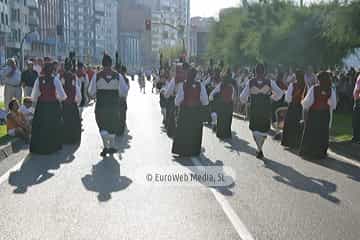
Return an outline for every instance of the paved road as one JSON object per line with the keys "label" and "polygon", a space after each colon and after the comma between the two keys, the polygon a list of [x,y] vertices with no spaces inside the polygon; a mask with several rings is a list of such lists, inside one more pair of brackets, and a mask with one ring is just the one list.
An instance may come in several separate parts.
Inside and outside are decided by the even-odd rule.
{"label": "paved road", "polygon": [[[101,142],[94,119],[93,106],[84,111],[84,128],[82,145],[77,149],[67,146],[59,153],[51,156],[43,157],[29,155],[25,149],[0,164],[0,239],[8,240],[13,239],[92,239],[227,239],[302,240],[306,239],[329,240],[360,240],[360,171],[359,164],[332,156],[325,161],[314,162],[304,161],[292,153],[285,150],[270,138],[265,147],[266,162],[260,161],[254,157],[255,147],[246,123],[236,119],[233,124],[234,136],[230,142],[220,142],[209,129],[205,128],[204,135],[204,154],[198,159],[174,159],[170,153],[171,141],[162,130],[158,100],[158,96],[140,94],[137,83],[133,81],[129,98],[128,125],[129,130],[128,135],[117,141],[121,152],[114,159],[100,159]],[[230,167],[235,173],[234,183],[229,186],[213,188],[200,184],[190,186],[185,184],[157,184],[145,181],[146,169],[157,169],[161,171],[201,171],[206,166]]]}

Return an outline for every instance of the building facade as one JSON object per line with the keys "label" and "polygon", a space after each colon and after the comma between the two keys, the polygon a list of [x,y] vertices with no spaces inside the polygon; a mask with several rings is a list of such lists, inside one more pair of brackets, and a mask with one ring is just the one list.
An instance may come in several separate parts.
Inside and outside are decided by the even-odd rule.
{"label": "building facade", "polygon": [[118,9],[118,50],[123,64],[125,64],[131,72],[138,71],[143,67],[148,68],[151,64],[151,31],[145,27],[145,22],[151,18],[151,9],[146,5],[135,1],[127,0],[121,0]]}
{"label": "building facade", "polygon": [[94,55],[94,16],[94,7],[93,9],[94,0],[62,0],[61,7],[62,10],[59,19],[59,28],[64,31],[59,31],[59,36],[61,40],[58,46],[58,51],[68,54],[71,51],[75,51],[76,55],[80,61],[87,62],[87,63],[91,62]]}
{"label": "building facade", "polygon": [[193,17],[191,20],[190,42],[190,44],[189,53],[190,51],[190,57],[194,59],[200,60],[204,58],[207,52],[208,45],[209,39],[209,35],[212,27],[215,23],[215,19],[211,18]]}
{"label": "building facade", "polygon": [[95,25],[95,41],[96,45],[94,55],[99,63],[105,51],[111,55],[114,55],[117,49],[118,40],[118,15],[117,17],[118,11],[118,6],[119,2],[116,0],[97,0],[94,5],[94,9]]}
{"label": "building facade", "polygon": [[151,8],[152,12],[151,16],[152,26],[151,32],[152,34],[152,44],[151,46],[153,58],[153,62],[158,62],[161,50],[165,48],[169,48],[173,47],[184,46],[186,50],[189,48],[190,42],[190,0],[138,0],[139,3],[144,4]]}
{"label": "building facade", "polygon": [[6,60],[7,54],[6,56],[6,51],[7,41],[9,37],[11,31],[10,28],[10,9],[8,0],[0,0],[0,12],[1,16],[0,23],[0,64],[4,64]]}

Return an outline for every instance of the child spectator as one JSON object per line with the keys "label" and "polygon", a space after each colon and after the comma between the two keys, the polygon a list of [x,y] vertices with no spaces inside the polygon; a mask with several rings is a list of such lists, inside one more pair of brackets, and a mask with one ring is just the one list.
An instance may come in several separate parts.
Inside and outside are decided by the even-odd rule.
{"label": "child spectator", "polygon": [[23,106],[22,104],[19,110],[25,117],[28,123],[31,125],[33,119],[34,113],[33,103],[31,98],[29,97],[25,97],[23,100]]}
{"label": "child spectator", "polygon": [[8,107],[9,107],[9,113],[7,116],[7,127],[8,135],[11,136],[18,137],[26,141],[27,142],[29,141],[30,131],[30,126],[25,117],[19,110],[19,105],[18,100],[14,99],[12,100],[11,100]]}

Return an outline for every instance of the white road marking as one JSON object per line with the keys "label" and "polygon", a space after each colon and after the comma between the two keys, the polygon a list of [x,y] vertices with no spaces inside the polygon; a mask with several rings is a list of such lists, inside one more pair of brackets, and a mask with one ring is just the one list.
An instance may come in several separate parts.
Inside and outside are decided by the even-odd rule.
{"label": "white road marking", "polygon": [[[253,237],[239,217],[231,206],[226,198],[214,188],[209,188],[209,189],[213,194],[215,198],[222,208],[225,214],[228,218],[232,224],[239,236],[242,240],[254,240],[254,238]],[[197,158],[193,157],[191,159],[194,165],[198,167],[201,167],[201,163]]]}
{"label": "white road marking", "polygon": [[23,164],[24,160],[21,161],[13,167],[10,169],[5,173],[1,176],[0,177],[0,185],[6,181],[7,181],[10,176],[11,173],[16,171],[16,170],[20,169],[21,165]]}

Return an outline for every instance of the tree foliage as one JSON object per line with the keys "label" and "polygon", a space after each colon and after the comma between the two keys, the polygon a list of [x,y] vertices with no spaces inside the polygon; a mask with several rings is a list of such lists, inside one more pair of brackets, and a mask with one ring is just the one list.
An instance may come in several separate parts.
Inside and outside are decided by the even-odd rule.
{"label": "tree foliage", "polygon": [[308,6],[300,7],[289,1],[269,0],[252,3],[245,7],[239,7],[227,12],[213,27],[210,36],[208,56],[214,58],[223,59],[227,65],[250,64],[257,62],[264,62],[271,65],[284,64],[295,66],[305,66],[310,65],[327,67],[338,63],[352,50],[360,45],[360,1],[345,3],[336,2],[315,4]]}

